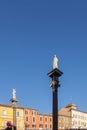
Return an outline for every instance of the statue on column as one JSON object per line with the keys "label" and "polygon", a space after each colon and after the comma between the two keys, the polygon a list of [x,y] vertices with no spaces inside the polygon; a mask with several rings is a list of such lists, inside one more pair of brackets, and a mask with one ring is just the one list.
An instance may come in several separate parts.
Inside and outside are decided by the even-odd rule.
{"label": "statue on column", "polygon": [[12,94],[13,95],[13,99],[16,99],[16,90],[14,88]]}
{"label": "statue on column", "polygon": [[57,68],[58,70],[58,57],[57,59],[56,55],[54,55],[53,62],[53,69]]}

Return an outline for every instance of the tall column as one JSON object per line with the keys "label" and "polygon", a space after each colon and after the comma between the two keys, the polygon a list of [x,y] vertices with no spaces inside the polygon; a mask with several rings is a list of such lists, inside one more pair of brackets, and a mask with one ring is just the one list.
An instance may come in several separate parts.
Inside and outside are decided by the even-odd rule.
{"label": "tall column", "polygon": [[59,77],[63,74],[58,68],[58,62],[57,64],[58,60],[56,56],[55,54],[53,61],[53,69],[50,73],[49,71],[48,75],[51,79],[52,77],[51,88],[52,86],[53,98],[52,110],[53,112],[52,111],[53,123],[53,130],[58,130],[58,87],[60,86],[59,83]]}
{"label": "tall column", "polygon": [[16,113],[16,107],[18,100],[16,98],[16,90],[14,88],[12,93],[13,95],[13,96],[11,100],[13,109],[13,123],[14,127],[13,125],[13,130],[17,130],[17,126]]}

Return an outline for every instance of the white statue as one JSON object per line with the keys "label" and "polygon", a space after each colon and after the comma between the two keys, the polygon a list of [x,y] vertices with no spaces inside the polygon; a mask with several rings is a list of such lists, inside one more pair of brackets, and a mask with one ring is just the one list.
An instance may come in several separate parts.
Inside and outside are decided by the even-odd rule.
{"label": "white statue", "polygon": [[58,68],[58,57],[57,59],[56,55],[54,55],[53,62],[53,69]]}
{"label": "white statue", "polygon": [[12,94],[13,95],[13,99],[16,99],[16,90],[14,88]]}

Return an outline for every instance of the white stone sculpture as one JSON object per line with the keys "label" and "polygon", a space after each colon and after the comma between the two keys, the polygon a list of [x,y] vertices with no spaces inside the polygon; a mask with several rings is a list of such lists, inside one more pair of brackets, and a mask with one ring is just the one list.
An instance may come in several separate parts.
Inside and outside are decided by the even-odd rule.
{"label": "white stone sculpture", "polygon": [[12,94],[13,95],[13,99],[16,99],[16,90],[14,88]]}
{"label": "white stone sculpture", "polygon": [[56,55],[54,55],[53,62],[53,69],[57,68],[58,70],[58,57],[57,59]]}

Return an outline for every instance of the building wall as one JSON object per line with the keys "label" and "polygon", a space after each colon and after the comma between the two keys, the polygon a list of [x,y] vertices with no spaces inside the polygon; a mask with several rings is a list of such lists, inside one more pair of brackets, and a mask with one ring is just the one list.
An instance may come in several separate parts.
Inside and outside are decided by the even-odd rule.
{"label": "building wall", "polygon": [[[47,129],[51,130],[52,128],[52,115],[48,114],[39,114],[37,110],[35,109],[26,108],[20,107],[16,107],[16,118],[17,126],[17,130],[28,130],[32,129],[30,130],[36,129],[40,130],[42,129],[46,130]],[[87,114],[86,112],[82,112],[76,109],[77,108],[73,109],[70,105],[66,107],[61,109],[59,112],[58,117],[58,128],[61,129],[68,129],[73,128],[71,129],[80,128],[87,129]],[[6,128],[6,124],[9,120],[12,124],[13,122],[13,107],[12,109],[11,105],[4,105],[0,104],[0,129],[5,128]]]}
{"label": "building wall", "polygon": [[[25,109],[25,110],[24,114],[25,112],[24,120],[26,121],[24,121],[26,125],[24,126],[28,126],[24,128],[27,129],[27,128],[32,129],[38,129],[38,130],[42,129],[47,130],[47,129],[51,130],[52,128],[52,115],[47,114],[49,115],[43,114],[39,114],[37,110],[29,109]],[[60,129],[67,129],[65,128],[70,129],[71,127],[71,117],[69,116],[63,115],[59,115],[58,118],[59,119],[58,126]],[[29,120],[26,120],[26,116],[27,118]]]}
{"label": "building wall", "polygon": [[5,128],[6,128],[6,124],[8,120],[9,121],[13,122],[13,112],[11,107],[3,106],[4,105],[0,106],[0,129]]}
{"label": "building wall", "polygon": [[24,112],[24,121],[25,129],[29,128],[30,129],[38,127],[37,126],[37,111],[32,109],[27,109],[29,108],[26,109],[25,107]]}
{"label": "building wall", "polygon": [[[13,108],[9,105],[0,105],[0,129],[3,129],[7,127],[7,122],[10,121],[13,125]],[[23,109],[17,108],[16,110],[16,114],[17,126],[17,130],[24,130],[24,119],[23,112],[24,114]]]}
{"label": "building wall", "polygon": [[71,117],[62,115],[61,114],[58,118],[58,128],[61,129],[70,129],[71,127]]}
{"label": "building wall", "polygon": [[17,130],[24,130],[24,110],[21,108],[17,108],[16,111],[16,118],[17,126]]}
{"label": "building wall", "polygon": [[32,129],[39,129],[37,130],[41,129],[45,129],[43,130],[52,128],[52,116],[51,115],[39,114],[37,110],[31,109],[25,109],[25,110],[24,114],[25,112],[24,119],[25,125],[25,129],[29,129],[27,128]]}
{"label": "building wall", "polygon": [[76,110],[71,110],[72,122],[72,128],[87,128],[87,113]]}

